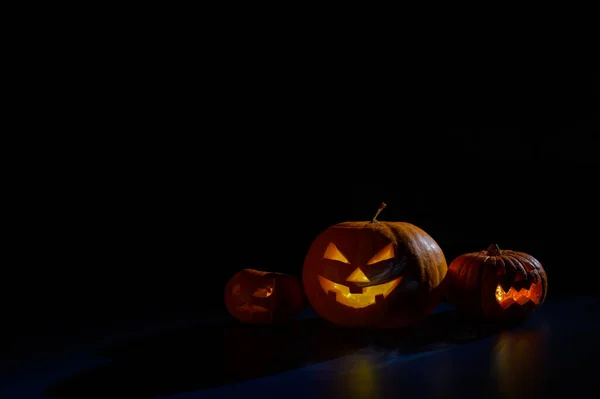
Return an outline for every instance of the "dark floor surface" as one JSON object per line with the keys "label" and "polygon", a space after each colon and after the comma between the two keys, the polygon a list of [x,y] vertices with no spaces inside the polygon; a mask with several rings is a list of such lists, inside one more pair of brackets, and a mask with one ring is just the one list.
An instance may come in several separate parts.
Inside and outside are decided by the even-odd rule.
{"label": "dark floor surface", "polygon": [[523,324],[503,328],[460,321],[449,304],[441,304],[423,325],[405,330],[346,329],[332,326],[318,317],[309,309],[294,323],[284,326],[246,326],[229,319],[213,317],[199,321],[192,318],[158,326],[143,323],[71,338],[71,345],[52,345],[53,337],[31,346],[27,357],[5,357],[0,365],[0,399],[75,398],[87,399],[138,398],[286,398],[534,398],[548,396],[564,398],[596,398],[600,389],[597,366],[600,361],[600,297],[549,299]]}

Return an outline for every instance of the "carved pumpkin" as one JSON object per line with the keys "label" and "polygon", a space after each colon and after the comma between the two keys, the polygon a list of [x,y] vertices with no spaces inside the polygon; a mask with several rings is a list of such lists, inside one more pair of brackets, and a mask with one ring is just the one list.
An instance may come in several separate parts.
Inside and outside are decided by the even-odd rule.
{"label": "carved pumpkin", "polygon": [[304,261],[302,280],[308,300],[319,315],[333,323],[348,326],[375,325],[385,327],[405,326],[421,321],[439,302],[443,295],[442,285],[447,269],[445,257],[439,246],[425,231],[409,223],[401,222],[381,222],[376,219],[379,213],[386,205],[382,204],[372,221],[344,222],[332,226],[317,236],[310,247]]}
{"label": "carved pumpkin", "polygon": [[260,271],[253,269],[244,269],[234,275],[227,283],[225,289],[225,302],[227,309],[232,316],[245,323],[260,324],[268,324],[285,322],[297,316],[305,307],[305,299],[301,284],[294,276],[282,273]]}
{"label": "carved pumpkin", "polygon": [[540,262],[532,256],[526,253],[509,250],[502,250],[496,245],[490,245],[487,250],[464,254],[458,257],[450,264],[448,272],[448,290],[447,294],[448,302],[452,303],[460,313],[468,316],[499,320],[506,319],[516,319],[525,317],[544,302],[547,292],[547,276]]}

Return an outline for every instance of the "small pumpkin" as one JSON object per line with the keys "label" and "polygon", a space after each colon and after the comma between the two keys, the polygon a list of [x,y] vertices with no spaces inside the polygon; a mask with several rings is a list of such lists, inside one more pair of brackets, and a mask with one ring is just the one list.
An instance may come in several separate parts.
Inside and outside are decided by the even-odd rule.
{"label": "small pumpkin", "polygon": [[270,272],[253,269],[244,269],[233,275],[227,283],[225,289],[225,302],[228,312],[234,317],[244,323],[259,324],[269,324],[285,322],[297,316],[305,307],[305,299],[301,284],[296,277],[284,273]]}
{"label": "small pumpkin", "polygon": [[314,310],[322,317],[336,324],[347,326],[362,326],[373,325],[385,327],[400,327],[416,323],[424,318],[442,299],[444,292],[442,286],[447,270],[446,260],[441,249],[431,236],[417,226],[404,222],[378,222],[377,217],[386,204],[382,204],[371,221],[344,222],[329,227],[315,238],[306,255],[303,267],[302,280],[306,295]]}
{"label": "small pumpkin", "polygon": [[527,253],[510,250],[501,250],[498,245],[492,244],[485,250],[461,255],[451,262],[448,272],[448,287],[447,296],[448,302],[454,305],[459,313],[472,317],[498,320],[509,319],[521,319],[526,317],[543,303],[547,294],[547,276],[540,262],[535,258]]}

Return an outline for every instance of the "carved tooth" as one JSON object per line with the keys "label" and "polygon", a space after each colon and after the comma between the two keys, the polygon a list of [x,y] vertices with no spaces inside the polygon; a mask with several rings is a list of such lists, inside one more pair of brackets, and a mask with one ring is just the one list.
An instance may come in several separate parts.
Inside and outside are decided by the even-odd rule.
{"label": "carved tooth", "polygon": [[349,292],[352,294],[361,294],[365,291],[363,291],[363,287],[351,286],[349,288]]}
{"label": "carved tooth", "polygon": [[511,304],[515,302],[513,298],[507,298],[502,301],[502,306],[506,308],[511,305]]}
{"label": "carved tooth", "polygon": [[516,302],[521,305],[522,305],[530,300],[524,295],[517,297]]}

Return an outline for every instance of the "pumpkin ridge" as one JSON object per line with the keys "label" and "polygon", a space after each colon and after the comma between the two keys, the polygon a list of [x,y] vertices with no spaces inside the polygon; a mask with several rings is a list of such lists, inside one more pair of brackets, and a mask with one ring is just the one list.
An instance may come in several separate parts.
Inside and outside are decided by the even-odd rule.
{"label": "pumpkin ridge", "polygon": [[[506,275],[507,273],[507,269],[504,257],[491,257],[495,259],[495,263],[497,268],[500,267],[502,272]],[[499,265],[498,263],[499,260]]]}
{"label": "pumpkin ridge", "polygon": [[528,275],[532,277],[533,282],[537,284],[538,283],[544,280],[540,274],[540,271],[543,270],[540,263],[534,258],[531,257],[526,254],[520,252],[516,252],[512,255],[518,259],[522,259],[524,264],[528,266],[526,269],[528,271]]}
{"label": "pumpkin ridge", "polygon": [[513,280],[517,273],[517,269],[515,264],[514,264],[512,260],[512,256],[508,255],[504,255],[501,257],[505,266],[505,275],[511,280]]}
{"label": "pumpkin ridge", "polygon": [[[397,222],[392,225],[387,223],[382,226],[395,238],[394,242],[405,244],[405,251],[411,254],[412,259],[409,259],[408,262],[417,262],[421,281],[427,284],[427,290],[431,292],[432,287],[431,276],[431,270],[425,270],[424,264],[431,264],[433,263],[430,258],[431,253],[422,251],[417,242],[416,238],[418,238],[420,232],[412,227],[416,227],[409,224],[409,223]],[[415,257],[415,253],[419,253],[425,252],[427,258]],[[436,280],[438,280],[440,276],[436,276]]]}
{"label": "pumpkin ridge", "polygon": [[513,256],[521,262],[527,272],[537,269],[536,265],[535,265],[530,261],[529,257],[524,256],[520,253],[514,253]]}
{"label": "pumpkin ridge", "polygon": [[516,264],[515,269],[516,273],[519,274],[519,273],[526,279],[528,279],[528,273],[523,263],[522,263],[518,257],[514,256],[512,256],[512,261]]}
{"label": "pumpkin ridge", "polygon": [[[482,288],[486,283],[486,282],[490,277],[487,276],[493,271],[492,279],[497,278],[497,272],[498,268],[497,261],[502,259],[498,257],[493,257],[489,257],[489,262],[493,262],[493,265],[489,265],[492,267],[482,267]],[[482,315],[486,315],[486,311],[489,293],[484,292],[484,290],[480,288],[478,304],[479,304],[480,311]]]}
{"label": "pumpkin ridge", "polygon": [[[481,287],[483,286],[483,281],[485,273],[485,271],[482,263],[479,267],[480,271],[479,276],[479,283],[477,287],[478,290],[481,291]],[[478,310],[478,315],[482,315],[484,314],[484,310],[482,304],[482,294],[483,293],[479,292],[477,296]]]}

